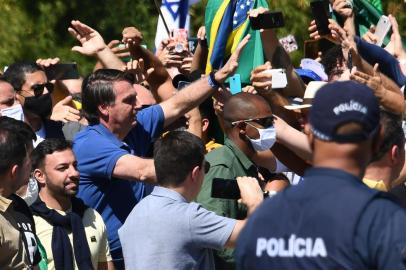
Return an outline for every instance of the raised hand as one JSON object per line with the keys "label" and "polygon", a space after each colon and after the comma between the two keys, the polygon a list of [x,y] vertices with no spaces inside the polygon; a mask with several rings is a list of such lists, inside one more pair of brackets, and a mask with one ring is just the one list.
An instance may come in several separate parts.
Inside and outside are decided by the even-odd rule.
{"label": "raised hand", "polygon": [[141,57],[138,61],[136,60],[132,60],[127,63],[125,68],[124,71],[132,73],[135,77],[135,80],[137,84],[140,84],[145,81],[148,77],[154,70],[154,68],[151,68],[146,71],[145,72],[144,61]]}
{"label": "raised hand", "polygon": [[345,19],[352,16],[353,14],[353,9],[352,5],[350,5],[348,0],[334,0],[333,5],[333,10],[337,12],[343,19]]}
{"label": "raised hand", "polygon": [[218,82],[222,83],[226,80],[228,76],[232,75],[234,73],[238,66],[238,62],[242,51],[248,42],[250,38],[250,36],[248,33],[242,40],[234,52],[230,57],[226,64],[218,71],[215,74],[215,78]]}
{"label": "raised hand", "polygon": [[108,48],[104,41],[102,36],[98,32],[87,25],[82,23],[76,19],[71,22],[71,27],[68,28],[69,33],[78,40],[81,44],[81,46],[75,46],[71,49],[84,55],[92,56],[105,49]]}
{"label": "raised hand", "polygon": [[[114,54],[121,59],[123,59],[131,57],[131,55],[127,46],[120,46],[120,40],[111,40],[107,45]],[[123,44],[121,44],[121,45],[125,45]]]}
{"label": "raised hand", "polygon": [[272,74],[268,73],[264,73],[264,71],[271,69],[272,69],[271,63],[270,62],[266,62],[266,63],[257,67],[251,72],[251,76],[250,79],[252,83],[252,85],[261,95],[261,93],[265,93],[272,89]]}
{"label": "raised hand", "polygon": [[134,46],[139,46],[143,40],[143,36],[142,34],[137,28],[133,27],[127,27],[123,29],[122,34],[123,38],[122,41],[123,43],[128,44],[129,47]]}
{"label": "raised hand", "polygon": [[72,101],[72,96],[67,96],[67,97],[57,103],[53,108],[52,113],[50,119],[56,121],[60,121],[65,122],[72,121],[76,122],[80,120],[80,112],[77,110],[71,107],[70,105]]}
{"label": "raised hand", "polygon": [[42,59],[40,58],[36,60],[36,64],[45,68],[55,64],[59,63],[60,59],[58,58],[52,58]]}

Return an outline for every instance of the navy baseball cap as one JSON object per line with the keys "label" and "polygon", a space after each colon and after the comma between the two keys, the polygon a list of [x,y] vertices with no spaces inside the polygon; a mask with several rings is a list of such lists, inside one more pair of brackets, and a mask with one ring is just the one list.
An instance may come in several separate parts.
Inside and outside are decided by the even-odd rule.
{"label": "navy baseball cap", "polygon": [[[368,86],[352,81],[345,81],[341,82],[336,82],[327,84],[318,91],[313,101],[309,116],[309,121],[313,134],[320,140],[337,142],[342,143],[353,143],[366,140],[372,136],[379,130],[380,116],[380,110],[378,101],[374,95],[373,91]],[[345,135],[337,134],[337,129],[343,125],[352,122],[358,123],[362,126],[362,130],[358,133]]]}

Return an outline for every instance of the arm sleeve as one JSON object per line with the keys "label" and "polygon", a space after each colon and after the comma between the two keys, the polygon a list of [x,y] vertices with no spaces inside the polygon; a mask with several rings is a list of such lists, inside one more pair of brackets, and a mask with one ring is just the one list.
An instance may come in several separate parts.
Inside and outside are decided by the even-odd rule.
{"label": "arm sleeve", "polygon": [[83,145],[80,149],[76,149],[74,144],[74,151],[78,161],[78,168],[81,173],[81,177],[84,177],[94,179],[111,179],[113,171],[117,162],[119,158],[130,153],[117,145],[107,140],[87,140],[85,148]]}
{"label": "arm sleeve", "polygon": [[366,209],[360,220],[357,230],[355,241],[356,250],[364,261],[371,262],[368,268],[379,269],[406,269],[406,235],[404,231],[404,226],[406,223],[406,210],[389,200],[379,199],[374,204]]}
{"label": "arm sleeve", "polygon": [[363,59],[373,66],[375,63],[379,63],[379,68],[381,72],[390,78],[400,87],[404,86],[406,83],[406,76],[402,72],[400,68],[398,60],[390,54],[385,50],[377,45],[371,44],[363,40],[360,37],[356,37],[355,40],[359,52]]}
{"label": "arm sleeve", "polygon": [[193,242],[200,246],[207,248],[216,249],[222,249],[229,238],[233,230],[236,223],[236,220],[216,215],[214,212],[206,210],[198,204],[192,202],[190,208],[191,213],[189,216],[190,231],[192,236]]}

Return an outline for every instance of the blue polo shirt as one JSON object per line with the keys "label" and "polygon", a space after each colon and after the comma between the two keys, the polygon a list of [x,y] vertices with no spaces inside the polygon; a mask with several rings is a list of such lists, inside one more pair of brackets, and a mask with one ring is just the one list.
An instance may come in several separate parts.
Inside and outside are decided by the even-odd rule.
{"label": "blue polo shirt", "polygon": [[303,182],[286,190],[271,198],[266,200],[249,219],[238,240],[236,252],[238,269],[406,269],[406,235],[403,228],[406,223],[406,211],[384,194],[369,188],[363,184],[359,178],[340,170],[324,168],[311,168],[305,174]]}
{"label": "blue polo shirt", "polygon": [[160,135],[163,128],[164,116],[162,109],[160,105],[155,105],[141,111],[137,115],[137,123],[124,140],[126,142],[121,141],[104,126],[101,124],[89,126],[84,130],[77,134],[74,140],[73,149],[78,162],[78,169],[80,173],[80,180],[78,196],[89,206],[97,210],[102,216],[107,228],[109,245],[112,252],[122,248],[118,236],[118,231],[133,208],[146,194],[146,184],[139,182],[133,182],[112,177],[112,174],[118,159],[124,155],[129,154],[140,156],[146,155],[149,151],[153,140]]}

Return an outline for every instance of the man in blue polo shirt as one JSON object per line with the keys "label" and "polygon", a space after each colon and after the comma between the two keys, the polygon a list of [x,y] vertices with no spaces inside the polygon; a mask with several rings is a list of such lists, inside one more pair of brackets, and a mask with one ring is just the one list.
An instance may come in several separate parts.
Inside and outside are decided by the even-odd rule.
{"label": "man in blue polo shirt", "polygon": [[96,71],[85,79],[82,86],[82,104],[84,112],[90,126],[75,136],[73,149],[77,158],[79,171],[81,176],[78,195],[87,205],[95,209],[102,215],[108,231],[108,237],[111,253],[116,269],[124,269],[121,246],[117,232],[124,222],[131,210],[146,193],[146,182],[155,183],[155,171],[153,160],[142,158],[150,149],[152,141],[161,134],[163,127],[167,126],[215,93],[217,89],[236,68],[239,55],[250,37],[246,37],[222,69],[203,78],[190,85],[169,99],[159,104],[140,111],[141,105],[137,99],[136,92],[133,86],[135,82],[133,76],[118,70],[106,69]]}
{"label": "man in blue polo shirt", "polygon": [[379,105],[371,89],[355,82],[348,81],[328,84],[317,93],[310,112],[309,141],[313,151],[313,161],[314,167],[306,172],[302,183],[279,194],[265,202],[252,216],[238,239],[236,254],[238,269],[406,269],[406,235],[403,228],[406,223],[406,211],[382,193],[371,189],[364,185],[361,180],[368,164],[379,147],[381,136],[379,120]]}

